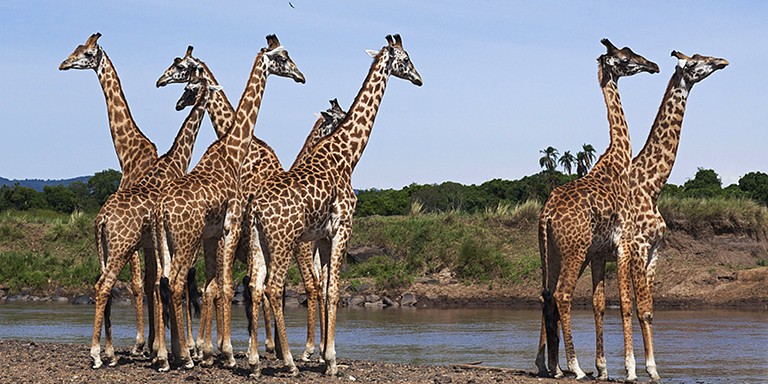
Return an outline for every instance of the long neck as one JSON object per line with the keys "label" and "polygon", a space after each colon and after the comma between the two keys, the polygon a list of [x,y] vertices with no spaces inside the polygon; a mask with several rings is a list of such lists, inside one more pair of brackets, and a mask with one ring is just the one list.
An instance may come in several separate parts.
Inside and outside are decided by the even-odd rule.
{"label": "long neck", "polygon": [[[223,91],[224,90],[219,90],[212,95],[207,108],[212,124],[218,138],[222,137],[230,127],[233,121],[234,121],[235,111],[233,107]],[[218,86],[219,84],[210,70],[204,62],[200,61],[199,63],[201,64],[204,70],[204,76],[209,84]]]}
{"label": "long neck", "polygon": [[617,86],[616,79],[605,77],[608,76],[601,67],[601,72],[599,76],[606,106],[608,119],[610,128],[610,143],[607,149],[600,157],[589,174],[594,174],[601,173],[610,176],[615,179],[618,176],[628,176],[631,159],[631,147],[629,137],[628,129]]}
{"label": "long neck", "polygon": [[351,175],[367,144],[378,110],[380,103],[386,88],[388,77],[387,65],[389,60],[389,53],[387,49],[382,49],[373,62],[366,79],[349,110],[348,114],[338,127],[330,136],[329,142],[338,144],[339,154],[344,161],[348,167],[348,171]]}
{"label": "long neck", "polygon": [[645,145],[632,162],[632,181],[634,186],[645,189],[655,200],[669,177],[676,158],[687,100],[690,89],[686,85],[680,71],[676,71],[671,78]]}
{"label": "long neck", "polygon": [[323,122],[323,118],[319,118],[316,122],[309,134],[305,140],[304,144],[291,167],[290,168],[294,168],[308,159],[314,147],[319,143],[321,139],[325,137],[320,130]]}
{"label": "long neck", "polygon": [[199,163],[208,166],[216,166],[222,162],[229,166],[234,171],[239,173],[234,176],[239,177],[240,168],[246,155],[251,141],[253,128],[257,119],[267,79],[267,62],[263,57],[263,51],[256,58],[248,82],[239,102],[231,128],[227,130],[225,134],[210,146]]}
{"label": "long neck", "polygon": [[[169,169],[179,177],[186,173],[189,167],[195,142],[205,113],[205,108],[206,100],[198,101],[190,112],[176,136],[172,146],[169,150],[159,161],[164,162]],[[198,92],[205,92],[201,90]]]}
{"label": "long neck", "polygon": [[157,151],[155,146],[140,130],[133,119],[124,95],[119,78],[111,61],[104,51],[101,63],[96,72],[106,99],[110,129],[116,152],[122,172],[121,187],[131,185],[143,177],[157,158]]}

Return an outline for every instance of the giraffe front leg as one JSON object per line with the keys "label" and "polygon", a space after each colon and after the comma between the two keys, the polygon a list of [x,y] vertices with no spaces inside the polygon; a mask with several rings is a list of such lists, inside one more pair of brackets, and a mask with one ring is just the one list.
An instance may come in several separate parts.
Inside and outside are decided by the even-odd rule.
{"label": "giraffe front leg", "polygon": [[637,301],[636,310],[644,342],[644,346],[646,370],[652,383],[659,383],[661,380],[656,367],[654,352],[652,327],[653,313],[653,301],[652,294],[646,272],[646,258],[641,249],[648,249],[643,247],[632,248],[633,253],[630,262],[632,279],[635,290],[635,296]]}
{"label": "giraffe front leg", "polygon": [[633,348],[632,331],[632,298],[629,256],[620,254],[617,259],[618,270],[617,271],[620,294],[620,308],[622,319],[622,325],[624,337],[624,349],[626,381],[637,381],[636,368]]}
{"label": "giraffe front leg", "polygon": [[607,365],[605,355],[603,337],[603,323],[605,311],[605,294],[604,290],[605,280],[605,258],[600,255],[596,255],[592,257],[591,268],[593,291],[593,312],[595,321],[596,335],[596,349],[595,362],[598,375],[596,380],[608,380]]}
{"label": "giraffe front leg", "polygon": [[[249,340],[248,363],[252,377],[259,377],[261,373],[258,350],[258,319],[259,309],[262,305],[262,299],[265,295],[265,283],[267,272],[266,263],[263,256],[263,252],[255,251],[250,261],[249,276],[250,276],[244,289],[249,290],[252,301],[246,310],[250,311],[249,332]],[[265,313],[268,313],[268,303],[263,303]]]}
{"label": "giraffe front leg", "polygon": [[133,299],[133,303],[135,308],[137,333],[135,343],[131,351],[131,356],[141,356],[145,344],[144,333],[143,304],[143,287],[141,265],[138,251],[134,251],[130,258],[131,274],[131,283]]}
{"label": "giraffe front leg", "polygon": [[336,233],[331,242],[330,259],[328,270],[326,309],[326,334],[324,356],[326,367],[325,374],[329,376],[335,376],[338,372],[338,368],[336,359],[335,342],[336,313],[339,300],[340,285],[340,269],[343,256],[346,252],[347,243],[351,234],[351,223],[342,220]]}
{"label": "giraffe front leg", "polygon": [[217,252],[216,270],[217,288],[220,293],[220,301],[221,317],[222,323],[220,328],[222,335],[221,349],[223,365],[226,368],[233,368],[237,365],[234,356],[231,341],[231,321],[232,299],[234,295],[234,291],[232,287],[232,268],[234,261],[236,249],[241,229],[242,207],[240,200],[234,199],[229,202],[224,222],[224,236],[221,244],[221,251]]}
{"label": "giraffe front leg", "polygon": [[288,266],[290,262],[293,243],[285,243],[275,244],[271,242],[271,261],[269,273],[270,274],[265,292],[271,305],[276,324],[277,338],[276,342],[281,349],[284,364],[287,368],[290,376],[297,376],[299,372],[294,362],[288,343],[283,310],[282,301],[284,281]]}
{"label": "giraffe front leg", "polygon": [[[579,272],[579,268],[567,268],[563,265],[554,295],[562,329],[566,358],[568,369],[575,373],[577,380],[586,378],[586,375],[579,365],[574,348],[571,321],[571,304],[572,298]],[[568,257],[564,254],[563,259],[568,260],[580,260],[575,255],[586,255],[586,248],[577,250],[573,257]]]}
{"label": "giraffe front leg", "polygon": [[307,319],[307,332],[305,349],[300,358],[303,361],[308,361],[315,350],[315,326],[319,288],[319,276],[313,261],[313,244],[310,242],[301,242],[298,247],[297,261],[306,292],[308,312]]}

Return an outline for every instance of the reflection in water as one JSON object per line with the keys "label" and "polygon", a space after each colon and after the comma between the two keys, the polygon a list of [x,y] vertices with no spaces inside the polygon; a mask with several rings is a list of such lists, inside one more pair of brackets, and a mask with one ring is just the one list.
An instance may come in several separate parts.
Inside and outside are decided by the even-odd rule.
{"label": "reflection in water", "polygon": [[[340,309],[338,313],[336,349],[340,358],[422,364],[445,364],[481,361],[487,365],[533,370],[540,324],[540,311],[534,310],[473,309],[469,310],[391,309],[382,310]],[[693,311],[656,311],[654,321],[656,359],[661,377],[674,382],[765,382],[768,378],[768,311],[711,310]],[[9,303],[0,305],[0,338],[89,344],[92,330],[94,306],[77,306],[65,304]],[[574,340],[582,368],[593,372],[594,350],[594,324],[591,310],[577,310],[573,312]],[[605,339],[609,373],[613,377],[623,377],[623,343],[620,316],[617,310],[608,310],[605,321]],[[114,305],[113,310],[113,333],[116,347],[127,348],[133,345],[134,331],[134,315],[130,305]],[[306,308],[289,308],[285,311],[288,336],[295,356],[304,349]],[[236,350],[243,351],[247,348],[246,322],[242,306],[233,309],[232,339]],[[634,341],[639,378],[645,379],[641,332],[636,325]],[[263,350],[263,323],[258,337]],[[561,363],[564,364],[564,353],[561,347]],[[82,359],[89,359],[85,351]]]}

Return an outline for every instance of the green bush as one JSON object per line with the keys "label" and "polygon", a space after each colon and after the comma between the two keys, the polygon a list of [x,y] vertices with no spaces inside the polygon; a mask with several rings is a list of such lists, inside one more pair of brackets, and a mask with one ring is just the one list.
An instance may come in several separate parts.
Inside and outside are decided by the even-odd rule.
{"label": "green bush", "polygon": [[362,278],[364,277],[373,278],[377,289],[385,290],[388,289],[395,289],[412,285],[414,278],[413,272],[409,270],[404,263],[386,256],[374,256],[364,262],[357,264],[348,264],[343,273],[343,277],[348,278]]}

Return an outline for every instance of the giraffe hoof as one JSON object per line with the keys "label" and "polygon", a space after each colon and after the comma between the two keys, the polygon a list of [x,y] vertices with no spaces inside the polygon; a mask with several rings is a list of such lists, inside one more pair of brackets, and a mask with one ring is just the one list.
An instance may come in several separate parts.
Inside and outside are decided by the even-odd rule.
{"label": "giraffe hoof", "polygon": [[157,362],[159,365],[158,372],[166,372],[170,371],[170,367],[169,363],[167,359],[158,359]]}
{"label": "giraffe hoof", "polygon": [[118,359],[117,359],[113,357],[108,364],[108,367],[114,367],[118,365]]}
{"label": "giraffe hoof", "polygon": [[142,356],[143,354],[144,343],[137,343],[132,349],[130,353],[133,356]]}
{"label": "giraffe hoof", "polygon": [[659,378],[651,378],[649,381],[650,384],[662,384],[662,380]]}
{"label": "giraffe hoof", "polygon": [[314,353],[314,350],[312,349],[306,349],[302,354],[300,358],[300,360],[306,362],[310,361],[311,357]]}
{"label": "giraffe hoof", "polygon": [[289,368],[288,375],[291,377],[297,377],[299,374],[299,369],[294,365]]}
{"label": "giraffe hoof", "polygon": [[92,369],[98,369],[102,367],[103,365],[102,361],[99,359],[100,360],[95,360],[92,365]]}

